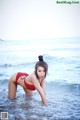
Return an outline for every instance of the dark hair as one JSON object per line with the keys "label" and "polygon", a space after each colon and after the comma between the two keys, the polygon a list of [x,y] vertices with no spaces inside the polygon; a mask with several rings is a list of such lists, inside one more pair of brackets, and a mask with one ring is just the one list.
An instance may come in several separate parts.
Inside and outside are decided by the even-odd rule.
{"label": "dark hair", "polygon": [[45,72],[45,78],[48,71],[48,64],[43,60],[43,56],[41,55],[39,56],[38,57],[39,61],[35,64],[35,72],[37,79],[38,77],[37,72],[37,68],[40,66],[44,68]]}

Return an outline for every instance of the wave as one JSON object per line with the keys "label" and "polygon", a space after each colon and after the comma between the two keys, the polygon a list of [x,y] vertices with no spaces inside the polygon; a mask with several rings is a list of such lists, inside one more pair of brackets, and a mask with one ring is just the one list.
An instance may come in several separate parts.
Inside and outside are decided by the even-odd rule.
{"label": "wave", "polygon": [[3,67],[12,67],[14,65],[8,64],[3,64],[1,66],[0,64],[1,69]]}
{"label": "wave", "polygon": [[[63,81],[58,80],[61,82],[54,81],[50,82],[46,82],[46,91],[51,93],[51,92],[55,91],[58,92],[62,92],[62,93],[66,92],[69,93],[67,94],[72,93],[76,95],[79,95],[80,97],[80,84],[71,83],[67,83]],[[5,80],[0,80],[0,86],[1,88],[5,88],[5,87],[8,83],[8,79],[3,79]]]}
{"label": "wave", "polygon": [[[49,64],[51,64],[56,62],[60,63],[58,62],[62,62],[66,64],[70,64],[75,63],[73,64],[79,63],[79,60],[73,60],[75,59],[71,60],[73,59],[70,60],[66,58],[62,57],[56,57],[51,55],[45,54],[44,57],[44,61],[48,63]],[[36,62],[33,58],[33,62],[32,60],[28,60],[26,63],[24,60],[24,63],[22,59],[22,61],[17,61],[14,63],[8,63],[0,64],[0,68],[6,68],[11,67],[24,66],[29,66],[33,65],[31,66],[35,65]],[[80,68],[80,65],[76,67],[76,68]],[[12,62],[14,62],[13,60]],[[11,61],[10,60],[10,62],[11,62]]]}
{"label": "wave", "polygon": [[[28,66],[35,65],[36,61],[34,58],[32,62],[32,60],[30,60],[26,62],[20,61],[16,61],[15,63],[11,63],[11,60],[10,63],[5,63],[0,65],[0,68],[6,68],[11,67],[24,66]],[[44,61],[48,62],[48,64],[51,63],[52,60],[52,62],[55,61],[53,62],[60,61],[64,58],[60,57],[55,57],[51,55],[46,54],[42,55],[44,56]],[[14,62],[13,60],[12,62]]]}
{"label": "wave", "polygon": [[7,64],[7,63],[0,65],[0,68],[5,68],[12,67],[23,66],[27,66],[35,64],[35,62],[29,62],[25,63],[15,64]]}
{"label": "wave", "polygon": [[55,50],[56,51],[62,50],[61,51],[63,50],[72,51],[80,51],[80,45],[79,47],[67,48],[69,47],[65,48],[66,47],[62,48],[52,48],[48,50],[53,51]]}
{"label": "wave", "polygon": [[0,77],[3,76],[5,75],[0,73]]}
{"label": "wave", "polygon": [[49,62],[53,61],[51,62],[55,61],[53,62],[59,61],[60,63],[60,60],[64,60],[64,58],[62,57],[56,57],[52,55],[46,54],[45,53],[44,58],[45,60]]}
{"label": "wave", "polygon": [[[80,84],[77,84],[77,83],[67,83],[63,81],[63,82],[62,81],[61,82],[53,81],[53,82],[49,82],[45,84],[47,85],[47,88],[50,91],[68,92],[68,93],[72,93],[76,95],[79,95],[80,96]],[[60,81],[60,80],[59,80]]]}

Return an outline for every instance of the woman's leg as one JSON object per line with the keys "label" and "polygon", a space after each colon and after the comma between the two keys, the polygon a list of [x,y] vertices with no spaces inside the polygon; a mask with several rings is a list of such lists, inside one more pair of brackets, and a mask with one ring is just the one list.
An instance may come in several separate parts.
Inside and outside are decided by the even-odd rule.
{"label": "woman's leg", "polygon": [[[14,99],[16,97],[17,85],[18,83],[18,85],[22,86],[24,90],[26,93],[27,94],[30,96],[32,96],[32,91],[25,88],[24,81],[24,79],[19,78],[17,81],[17,83],[16,82],[16,75],[18,74],[16,74],[12,76],[9,81],[8,88],[8,95],[9,99]],[[19,75],[19,77],[20,77],[20,76]]]}
{"label": "woman's leg", "polygon": [[32,91],[27,89],[28,88],[23,88],[25,92],[28,96],[32,96]]}
{"label": "woman's leg", "polygon": [[10,78],[8,86],[8,95],[9,99],[14,99],[16,96],[17,85],[16,82],[16,75],[14,75]]}

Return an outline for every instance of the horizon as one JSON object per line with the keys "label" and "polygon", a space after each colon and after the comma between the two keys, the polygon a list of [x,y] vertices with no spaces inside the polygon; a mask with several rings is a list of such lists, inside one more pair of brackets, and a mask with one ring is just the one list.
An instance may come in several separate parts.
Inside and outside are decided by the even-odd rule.
{"label": "horizon", "polygon": [[0,38],[0,41],[11,41],[9,40],[13,41],[15,40],[16,41],[23,41],[21,40],[25,41],[28,40],[26,41],[31,40],[56,40],[67,39],[71,39],[80,38],[80,36],[75,37],[77,36],[73,37],[63,37],[57,38],[59,37],[52,38],[48,38],[40,39],[41,38],[36,39],[38,38],[34,39],[36,38],[30,39],[4,39]]}

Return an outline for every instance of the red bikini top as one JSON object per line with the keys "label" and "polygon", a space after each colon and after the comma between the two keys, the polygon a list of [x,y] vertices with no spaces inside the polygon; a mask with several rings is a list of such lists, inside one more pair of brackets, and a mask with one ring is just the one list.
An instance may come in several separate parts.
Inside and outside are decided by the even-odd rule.
{"label": "red bikini top", "polygon": [[28,88],[30,90],[35,90],[35,86],[33,85],[28,84],[25,80],[24,78],[24,83],[27,89]]}

